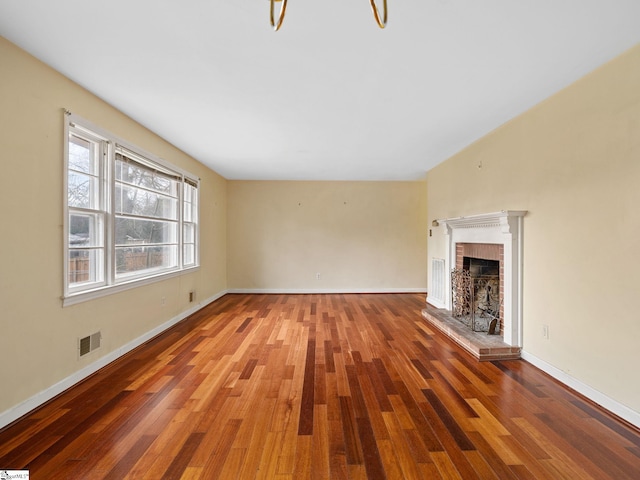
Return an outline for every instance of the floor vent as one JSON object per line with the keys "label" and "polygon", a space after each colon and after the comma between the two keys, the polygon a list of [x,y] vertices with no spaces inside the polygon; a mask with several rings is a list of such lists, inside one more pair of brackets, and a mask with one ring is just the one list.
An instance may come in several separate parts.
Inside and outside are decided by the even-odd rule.
{"label": "floor vent", "polygon": [[95,350],[100,347],[101,339],[101,332],[97,332],[90,335],[79,339],[79,353],[80,357],[81,357]]}
{"label": "floor vent", "polygon": [[429,292],[429,296],[434,300],[442,304],[446,303],[444,298],[445,294],[445,263],[444,259],[432,258],[432,286]]}

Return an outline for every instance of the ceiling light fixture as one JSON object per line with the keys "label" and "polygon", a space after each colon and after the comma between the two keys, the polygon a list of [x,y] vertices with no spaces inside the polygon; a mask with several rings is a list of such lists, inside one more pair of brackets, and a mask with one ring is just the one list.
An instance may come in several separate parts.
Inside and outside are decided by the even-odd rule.
{"label": "ceiling light fixture", "polygon": [[[281,27],[285,16],[287,4],[287,0],[270,0],[270,22],[275,31],[278,31]],[[375,21],[381,29],[385,28],[387,23],[387,0],[383,0],[383,14],[381,19],[380,13],[374,0],[370,0],[371,7],[373,11]],[[277,20],[276,19],[274,13],[275,8],[274,6],[276,2],[281,2],[279,14]]]}
{"label": "ceiling light fixture", "polygon": [[[274,0],[270,0],[270,22],[275,31],[279,30],[283,22],[286,11],[287,4],[287,0]],[[277,22],[275,21],[274,14],[274,3],[276,2],[282,2],[280,9],[280,11]]]}
{"label": "ceiling light fixture", "polygon": [[374,17],[378,25],[381,29],[385,28],[387,23],[387,0],[383,0],[383,17],[381,21],[378,9],[375,3],[375,0],[369,0],[373,11]]}

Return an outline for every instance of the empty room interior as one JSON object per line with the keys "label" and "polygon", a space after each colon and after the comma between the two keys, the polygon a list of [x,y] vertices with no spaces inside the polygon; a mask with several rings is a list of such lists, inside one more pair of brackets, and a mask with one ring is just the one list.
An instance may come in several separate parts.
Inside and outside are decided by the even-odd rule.
{"label": "empty room interior", "polygon": [[640,313],[640,27],[639,1],[581,2],[363,1],[334,6],[295,1],[221,2],[3,0],[0,4],[0,139],[2,150],[0,192],[5,220],[0,251],[0,469],[44,479],[162,478],[241,479],[362,478],[449,479],[640,478]]}

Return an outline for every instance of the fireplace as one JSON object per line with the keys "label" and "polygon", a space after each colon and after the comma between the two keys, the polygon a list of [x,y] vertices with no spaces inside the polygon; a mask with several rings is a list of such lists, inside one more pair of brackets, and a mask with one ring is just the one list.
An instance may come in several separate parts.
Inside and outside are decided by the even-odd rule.
{"label": "fireplace", "polygon": [[[498,279],[490,282],[494,302],[497,283],[499,310],[495,310],[496,306],[491,306],[488,318],[497,317],[498,332],[508,346],[522,346],[522,263],[523,247],[522,236],[524,211],[501,211],[501,212],[437,220],[433,223],[443,228],[445,236],[445,252],[444,258],[433,257],[427,302],[435,307],[448,310],[453,314],[454,303],[451,282],[453,269],[465,270],[465,263],[469,272],[472,270],[485,272],[484,268],[495,271],[497,261]],[[485,292],[478,292],[486,297],[486,286]]]}

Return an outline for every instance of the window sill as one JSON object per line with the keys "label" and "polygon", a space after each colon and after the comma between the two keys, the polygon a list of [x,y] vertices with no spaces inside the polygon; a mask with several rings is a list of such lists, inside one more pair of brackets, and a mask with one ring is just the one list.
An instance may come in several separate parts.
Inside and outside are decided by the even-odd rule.
{"label": "window sill", "polygon": [[65,307],[81,303],[117,293],[140,287],[186,274],[199,270],[199,265],[180,270],[164,273],[149,277],[129,281],[112,285],[99,287],[91,290],[70,294],[62,298],[62,306]]}

